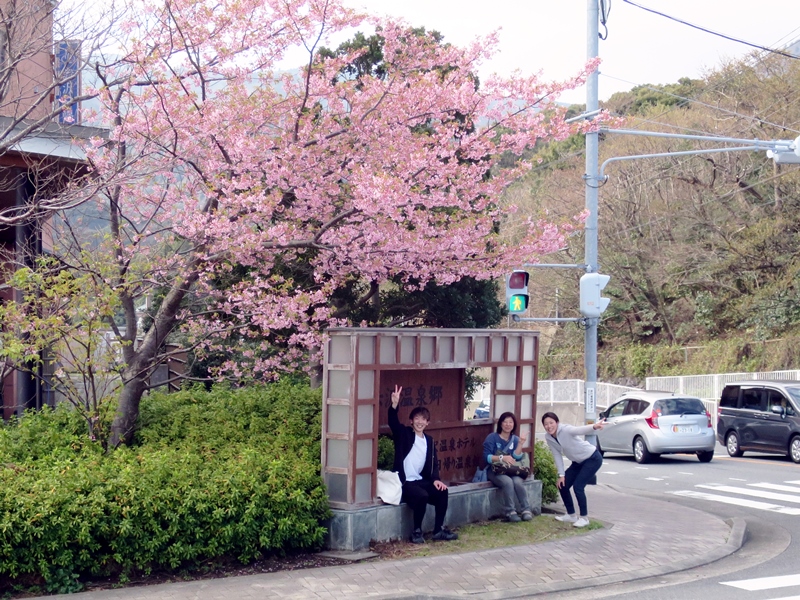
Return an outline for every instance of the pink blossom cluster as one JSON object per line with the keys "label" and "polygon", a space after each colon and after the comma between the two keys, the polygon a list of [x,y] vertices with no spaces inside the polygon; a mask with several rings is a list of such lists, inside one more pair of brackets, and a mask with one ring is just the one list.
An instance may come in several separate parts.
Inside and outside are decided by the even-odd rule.
{"label": "pink blossom cluster", "polygon": [[[223,367],[235,376],[272,373],[279,367],[302,365],[309,351],[318,352],[325,327],[347,323],[335,317],[328,298],[346,281],[384,282],[393,277],[448,284],[465,276],[488,279],[564,246],[566,236],[581,223],[524,222],[525,235],[510,247],[496,229],[506,215],[497,202],[505,189],[531,166],[523,161],[508,169],[496,168],[503,153],[521,154],[539,139],[563,139],[580,126],[564,124],[563,109],[555,101],[561,91],[581,84],[597,63],[590,63],[570,81],[548,84],[535,76],[495,77],[479,83],[474,72],[494,49],[493,35],[464,48],[438,43],[430,36],[413,34],[406,23],[369,20],[342,7],[337,0],[171,0],[167,3],[146,1],[126,28],[131,44],[113,73],[118,85],[102,90],[103,114],[112,128],[109,143],[87,145],[96,181],[115,193],[113,208],[121,215],[110,249],[121,269],[108,283],[142,296],[155,287],[185,290],[187,299],[172,320],[198,348],[209,350],[234,340],[241,351]],[[329,35],[367,23],[374,24],[383,40],[385,76],[348,77],[342,72],[361,52],[324,59],[317,52]],[[308,49],[308,61],[299,71],[280,71],[277,64],[293,46]],[[264,337],[279,332],[285,345],[277,356]],[[299,282],[285,266],[302,264],[309,279]]]}

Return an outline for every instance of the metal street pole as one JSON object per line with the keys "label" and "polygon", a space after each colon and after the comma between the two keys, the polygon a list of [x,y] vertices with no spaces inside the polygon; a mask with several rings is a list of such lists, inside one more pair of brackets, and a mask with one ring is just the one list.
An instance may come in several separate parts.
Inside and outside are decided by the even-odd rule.
{"label": "metal street pole", "polygon": [[[586,170],[584,177],[586,187],[585,194],[585,205],[588,215],[585,225],[585,264],[587,273],[598,272],[598,193],[599,133],[595,131],[586,134],[585,140],[586,150],[585,164]],[[598,318],[586,318],[584,349],[585,383],[584,389],[585,423],[594,422],[596,418],[597,346],[598,340]],[[599,55],[599,37],[598,33],[599,15],[598,0],[587,0],[587,60],[591,60]],[[586,113],[591,114],[599,110],[598,72],[596,68],[588,77],[586,85],[587,94]]]}

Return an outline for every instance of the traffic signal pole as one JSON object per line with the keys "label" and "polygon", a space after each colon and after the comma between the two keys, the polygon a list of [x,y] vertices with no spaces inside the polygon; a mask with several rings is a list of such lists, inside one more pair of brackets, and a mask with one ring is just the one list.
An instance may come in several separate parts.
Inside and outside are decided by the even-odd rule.
{"label": "traffic signal pole", "polygon": [[[596,273],[598,269],[598,188],[600,184],[598,174],[599,152],[599,133],[595,130],[586,133],[585,140],[586,151],[585,158],[585,207],[588,213],[585,225],[585,265],[587,273]],[[599,318],[586,318],[585,323],[584,350],[584,362],[585,376],[584,395],[585,423],[596,421],[597,346]],[[599,37],[598,33],[599,17],[598,0],[587,0],[587,61],[599,56]],[[588,114],[597,113],[599,106],[598,72],[596,68],[587,78],[586,87],[587,95],[585,112]],[[586,436],[588,441],[592,442],[594,436]]]}

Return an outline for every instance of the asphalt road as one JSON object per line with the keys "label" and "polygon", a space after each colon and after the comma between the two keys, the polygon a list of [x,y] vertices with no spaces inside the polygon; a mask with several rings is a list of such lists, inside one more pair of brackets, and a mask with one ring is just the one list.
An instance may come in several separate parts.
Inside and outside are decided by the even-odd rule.
{"label": "asphalt road", "polygon": [[[696,508],[725,518],[740,517],[747,521],[748,535],[743,548],[732,556],[707,566],[659,578],[549,596],[553,598],[576,600],[599,598],[670,600],[800,600],[800,499],[800,467],[784,457],[746,453],[742,458],[732,458],[718,445],[713,462],[704,464],[689,455],[667,455],[650,464],[638,465],[632,457],[607,453],[598,481],[641,495]],[[591,487],[587,492],[591,510]],[[658,514],[654,512],[652,519],[658,519]]]}

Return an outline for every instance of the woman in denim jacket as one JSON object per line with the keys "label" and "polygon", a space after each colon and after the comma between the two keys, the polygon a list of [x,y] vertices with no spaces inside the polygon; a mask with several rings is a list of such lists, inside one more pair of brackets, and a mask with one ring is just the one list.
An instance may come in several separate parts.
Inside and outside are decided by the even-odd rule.
{"label": "woman in denim jacket", "polygon": [[503,506],[505,517],[509,522],[530,521],[533,516],[522,477],[502,474],[495,474],[491,467],[491,463],[507,462],[512,463],[523,458],[521,449],[527,439],[526,435],[519,436],[515,435],[517,424],[516,418],[512,412],[505,412],[498,419],[496,432],[488,435],[483,446],[483,457],[488,466],[486,471],[488,480],[502,490]]}

